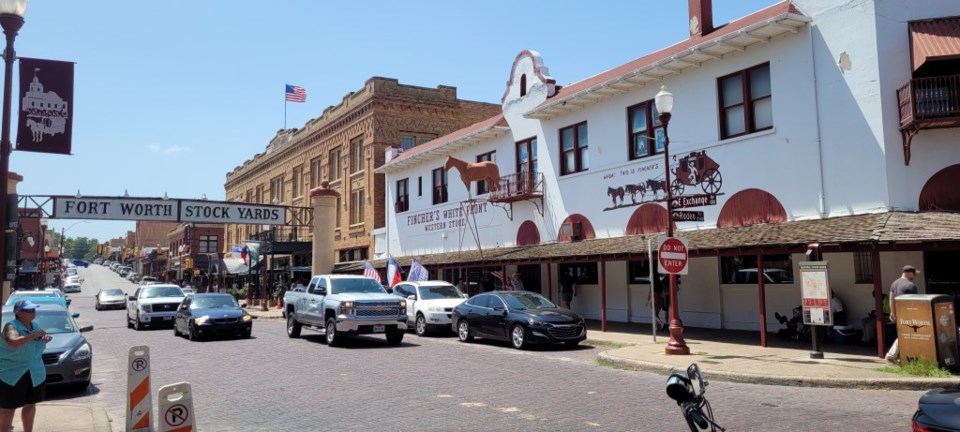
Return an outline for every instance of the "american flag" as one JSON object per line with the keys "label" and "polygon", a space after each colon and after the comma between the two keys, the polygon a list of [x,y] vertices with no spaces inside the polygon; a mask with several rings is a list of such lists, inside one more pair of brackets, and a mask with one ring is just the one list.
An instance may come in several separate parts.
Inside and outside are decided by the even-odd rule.
{"label": "american flag", "polygon": [[381,283],[381,279],[378,272],[372,265],[368,260],[364,266],[363,276],[366,277],[371,278],[375,280],[379,283]]}
{"label": "american flag", "polygon": [[291,85],[287,84],[285,92],[285,100],[289,102],[294,102],[301,103],[305,102],[306,96],[306,92],[303,87]]}

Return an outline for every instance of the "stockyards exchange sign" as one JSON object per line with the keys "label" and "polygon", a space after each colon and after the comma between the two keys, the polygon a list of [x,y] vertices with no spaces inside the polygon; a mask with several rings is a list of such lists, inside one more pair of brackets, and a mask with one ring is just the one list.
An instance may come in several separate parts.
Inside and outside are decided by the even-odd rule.
{"label": "stockyards exchange sign", "polygon": [[209,201],[176,200],[129,198],[96,198],[54,197],[53,218],[60,219],[134,220],[166,221],[177,222],[254,224],[279,225],[285,224],[285,207]]}
{"label": "stockyards exchange sign", "polygon": [[470,203],[464,202],[461,206],[439,210],[431,210],[417,213],[405,216],[407,224],[410,228],[421,227],[425,232],[440,231],[451,229],[466,228],[468,222],[465,218],[488,212],[489,204],[486,202],[476,202]]}

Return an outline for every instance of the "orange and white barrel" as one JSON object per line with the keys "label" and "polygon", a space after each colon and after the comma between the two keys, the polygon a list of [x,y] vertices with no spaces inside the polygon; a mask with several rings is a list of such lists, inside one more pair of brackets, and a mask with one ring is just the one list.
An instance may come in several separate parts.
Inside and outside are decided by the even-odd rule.
{"label": "orange and white barrel", "polygon": [[194,411],[192,400],[192,393],[190,384],[186,382],[182,382],[161,387],[159,391],[158,402],[158,411],[160,428],[159,432],[191,432],[196,430]]}
{"label": "orange and white barrel", "polygon": [[139,431],[151,432],[152,407],[150,373],[150,365],[149,346],[136,346],[129,349],[128,362],[128,369],[126,431],[130,432]]}

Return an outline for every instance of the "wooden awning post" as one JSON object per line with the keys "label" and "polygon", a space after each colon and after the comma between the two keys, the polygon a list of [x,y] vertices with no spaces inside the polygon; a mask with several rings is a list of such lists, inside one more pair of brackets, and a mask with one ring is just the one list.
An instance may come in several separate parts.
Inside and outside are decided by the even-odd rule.
{"label": "wooden awning post", "polygon": [[760,316],[760,329],[761,347],[767,347],[766,311],[765,298],[765,281],[764,260],[764,256],[761,254],[757,256],[757,267]]}
{"label": "wooden awning post", "polygon": [[871,253],[872,260],[873,292],[875,302],[875,320],[877,340],[877,353],[879,359],[885,357],[885,328],[882,295],[882,285],[880,267],[880,255],[878,245],[874,241]]}
{"label": "wooden awning post", "polygon": [[546,271],[547,277],[547,297],[552,303],[552,267],[551,263],[547,262],[546,264],[547,268],[547,273]]}
{"label": "wooden awning post", "polygon": [[600,263],[600,276],[601,298],[601,331],[606,333],[607,329],[607,319],[606,296],[606,268],[605,261],[601,260]]}

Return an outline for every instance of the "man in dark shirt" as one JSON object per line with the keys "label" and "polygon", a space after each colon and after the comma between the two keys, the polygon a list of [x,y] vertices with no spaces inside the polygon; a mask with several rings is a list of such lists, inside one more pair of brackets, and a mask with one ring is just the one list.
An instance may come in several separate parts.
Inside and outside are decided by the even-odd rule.
{"label": "man in dark shirt", "polygon": [[[910,265],[903,266],[901,277],[893,282],[890,289],[889,301],[890,303],[890,319],[896,324],[896,311],[895,302],[897,296],[905,294],[918,294],[918,287],[912,282],[918,272],[914,266]],[[888,362],[897,363],[900,361],[900,352],[897,338],[893,344],[885,357]]]}

